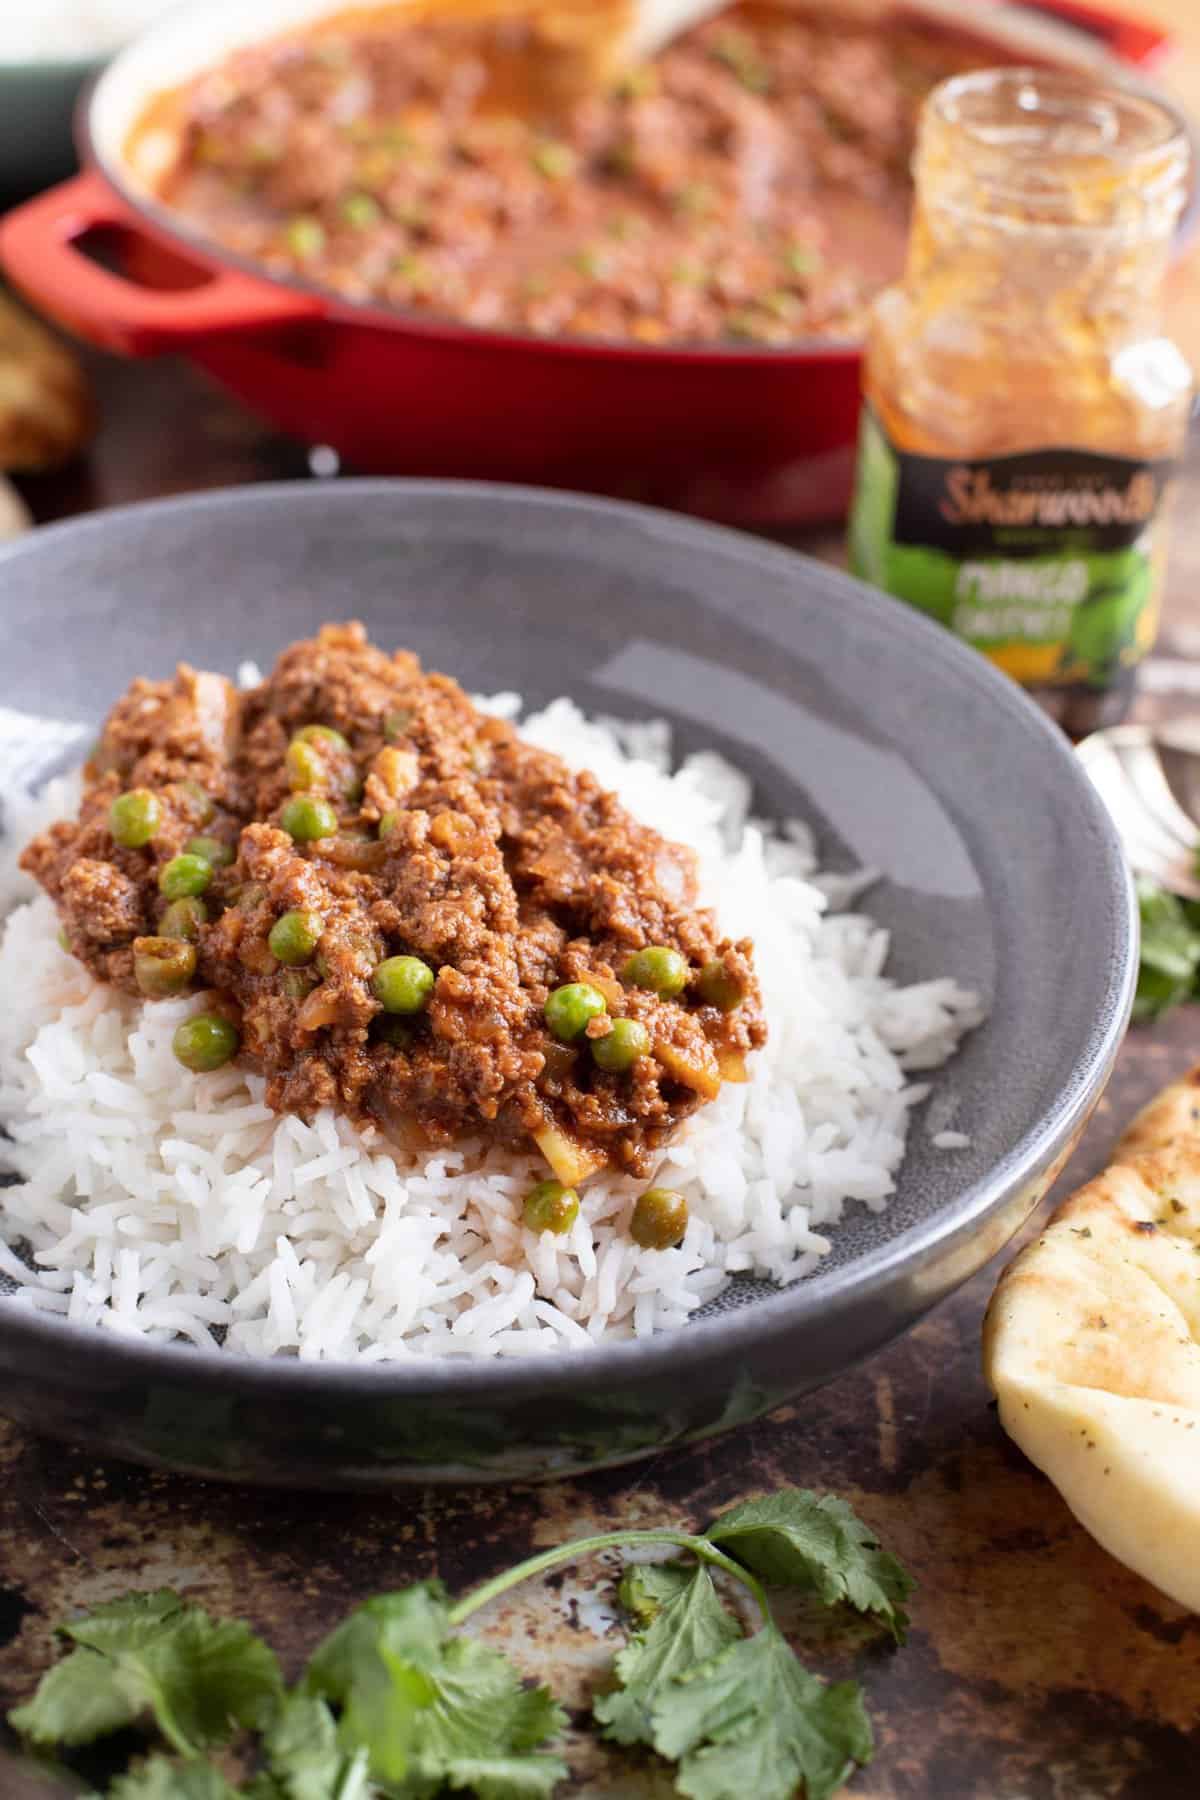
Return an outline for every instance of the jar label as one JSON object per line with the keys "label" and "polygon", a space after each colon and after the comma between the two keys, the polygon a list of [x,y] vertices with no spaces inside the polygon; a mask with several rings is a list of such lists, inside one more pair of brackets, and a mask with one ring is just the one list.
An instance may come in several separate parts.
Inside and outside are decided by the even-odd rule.
{"label": "jar label", "polygon": [[849,533],[853,573],[932,615],[1024,684],[1108,686],[1151,648],[1156,633],[1165,559],[1165,507],[1176,465],[1173,460],[1141,461],[1065,448],[974,460],[937,458],[898,450],[871,405],[863,407],[856,492]]}

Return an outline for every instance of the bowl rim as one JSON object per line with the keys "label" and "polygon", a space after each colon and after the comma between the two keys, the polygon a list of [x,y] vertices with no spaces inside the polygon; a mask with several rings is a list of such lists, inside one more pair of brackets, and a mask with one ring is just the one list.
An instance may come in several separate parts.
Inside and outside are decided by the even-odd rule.
{"label": "bowl rim", "polygon": [[531,1395],[664,1373],[716,1354],[724,1358],[762,1347],[791,1327],[828,1320],[881,1299],[905,1275],[911,1277],[982,1230],[1046,1171],[1081,1129],[1109,1077],[1131,1015],[1137,976],[1138,915],[1134,887],[1115,826],[1065,735],[1017,685],[939,624],[854,578],[795,551],[735,530],[640,505],[513,484],[364,477],[331,483],[273,482],[141,502],[57,523],[0,547],[0,594],[11,565],[40,555],[40,546],[122,531],[144,519],[254,509],[262,504],[315,505],[336,494],[393,504],[398,494],[423,502],[476,501],[603,519],[616,533],[622,526],[689,539],[699,548],[790,578],[809,567],[841,589],[842,604],[858,610],[860,630],[880,638],[897,629],[916,635],[935,682],[942,676],[967,688],[1041,742],[1046,752],[1046,777],[1072,789],[1072,804],[1086,815],[1096,845],[1097,875],[1112,884],[1113,940],[1097,951],[1096,964],[1106,967],[1094,1010],[1098,1028],[1075,1062],[1072,1082],[1034,1126],[954,1202],[823,1275],[820,1270],[752,1303],[651,1337],[514,1359],[471,1357],[371,1364],[209,1353],[186,1343],[121,1337],[0,1299],[0,1354],[15,1345],[84,1353],[94,1365],[250,1392],[281,1386],[289,1394],[366,1392],[383,1397]]}
{"label": "bowl rim", "polygon": [[[110,82],[120,79],[127,57],[160,35],[168,35],[174,22],[207,4],[207,0],[193,0],[144,29],[115,53],[85,86],[76,108],[75,133],[82,163],[97,170],[126,206],[178,249],[212,270],[233,269],[248,279],[321,302],[324,319],[374,328],[389,328],[432,341],[534,351],[589,360],[632,357],[657,364],[732,365],[794,363],[853,365],[863,355],[863,337],[804,337],[779,344],[669,341],[657,345],[627,338],[551,333],[481,325],[399,306],[387,306],[372,297],[357,301],[299,275],[276,273],[251,257],[225,248],[128,176],[124,151],[111,157],[98,142],[94,116]],[[1174,113],[1199,158],[1200,133],[1157,83],[1105,46],[1098,46],[1080,26],[1038,11],[1038,0],[989,0],[990,17],[951,19],[940,8],[923,14],[921,0],[893,0],[899,18],[925,19],[934,29],[1016,49],[1018,38],[1045,49],[1042,67],[1058,58],[1079,73],[1093,72],[1132,89]],[[1184,243],[1200,223],[1200,181],[1194,181],[1190,205],[1179,227],[1177,242]],[[346,9],[350,0],[329,0],[330,14]]]}

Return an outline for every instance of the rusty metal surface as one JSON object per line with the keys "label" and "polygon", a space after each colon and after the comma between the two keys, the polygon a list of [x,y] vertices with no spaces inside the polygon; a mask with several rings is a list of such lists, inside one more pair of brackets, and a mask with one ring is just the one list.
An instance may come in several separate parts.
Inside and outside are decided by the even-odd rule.
{"label": "rusty metal surface", "polygon": [[[1195,1722],[1200,1705],[1200,1624],[1113,1562],[1077,1527],[1052,1489],[1002,1436],[979,1374],[979,1324],[997,1271],[994,1265],[899,1344],[808,1401],[725,1438],[628,1471],[538,1490],[399,1493],[392,1499],[240,1493],[94,1460],[0,1423],[0,1705],[24,1697],[51,1654],[51,1625],[66,1612],[135,1587],[174,1584],[219,1612],[249,1617],[294,1667],[347,1607],[377,1591],[436,1573],[460,1590],[532,1551],[591,1531],[675,1521],[698,1524],[730,1501],[789,1482],[847,1496],[919,1577],[910,1644],[896,1652],[868,1632],[831,1642],[823,1622],[797,1613],[787,1621],[817,1669],[863,1679],[879,1739],[878,1760],[852,1787],[861,1800],[1173,1800],[1196,1791]],[[296,471],[295,453],[280,449],[182,373],[167,367],[115,377],[101,364],[109,423],[91,474],[43,486],[30,495],[43,517],[115,497]],[[578,1710],[612,1655],[611,1564],[592,1564],[515,1597],[483,1624]],[[1060,1195],[1101,1167],[1122,1126],[1151,1093],[1200,1057],[1200,1006],[1129,1037],[1111,1087],[1057,1191]],[[608,1756],[586,1729],[573,1730],[568,1748],[577,1792],[644,1800],[673,1791],[650,1761]],[[1180,545],[1167,644],[1194,654],[1200,634],[1200,587],[1190,546]],[[181,410],[191,416],[190,448],[156,469],[159,432]],[[0,1749],[0,1796],[35,1800],[35,1792]],[[1180,519],[1200,500],[1200,464],[1194,460]],[[1144,702],[1143,711],[1180,707],[1179,696]]]}

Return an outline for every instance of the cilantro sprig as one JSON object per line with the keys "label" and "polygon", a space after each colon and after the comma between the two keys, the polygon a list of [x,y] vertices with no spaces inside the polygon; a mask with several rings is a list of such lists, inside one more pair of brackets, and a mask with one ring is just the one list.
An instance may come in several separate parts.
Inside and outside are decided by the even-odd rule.
{"label": "cilantro sprig", "polygon": [[[631,1631],[592,1713],[607,1739],[619,1745],[648,1747],[674,1766],[676,1790],[691,1799],[826,1800],[873,1754],[872,1732],[857,1683],[826,1684],[799,1662],[773,1616],[767,1588],[796,1588],[824,1606],[853,1609],[903,1640],[911,1579],[843,1501],[788,1489],[724,1513],[702,1535],[669,1529],[601,1534],[545,1551],[453,1602],[437,1580],[378,1596],[353,1611],[315,1651],[295,1688],[286,1690],[275,1654],[242,1622],[220,1621],[168,1591],[127,1596],[59,1628],[72,1647],[9,1721],[34,1750],[74,1749],[136,1726],[153,1733],[154,1747],[109,1786],[107,1800],[429,1800],[445,1791],[475,1794],[481,1800],[546,1800],[569,1775],[565,1763],[544,1747],[567,1721],[548,1688],[525,1680],[505,1656],[459,1630],[471,1617],[519,1584],[606,1550],[664,1550],[672,1559],[629,1564],[617,1592]],[[728,1604],[729,1590],[741,1591],[741,1608]]]}
{"label": "cilantro sprig", "polygon": [[1133,1015],[1138,1022],[1152,1021],[1182,1002],[1195,998],[1200,987],[1200,903],[1185,901],[1140,877],[1136,883],[1141,929],[1139,975]]}

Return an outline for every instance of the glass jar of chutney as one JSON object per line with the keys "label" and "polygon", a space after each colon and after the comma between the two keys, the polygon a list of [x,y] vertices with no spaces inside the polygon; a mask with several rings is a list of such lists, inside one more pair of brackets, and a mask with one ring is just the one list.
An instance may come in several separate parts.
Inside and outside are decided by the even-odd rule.
{"label": "glass jar of chutney", "polygon": [[875,303],[868,340],[857,488],[851,523],[851,563],[856,573],[938,619],[1027,686],[1076,737],[1122,716],[1131,697],[1137,664],[1155,640],[1163,581],[1170,491],[1193,405],[1193,373],[1161,323],[1164,281],[1190,178],[1187,131],[1169,107],[1138,92],[1058,71],[1004,68],[955,77],[932,92],[923,113],[915,165],[916,203],[906,273]]}

